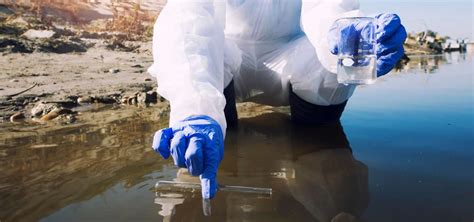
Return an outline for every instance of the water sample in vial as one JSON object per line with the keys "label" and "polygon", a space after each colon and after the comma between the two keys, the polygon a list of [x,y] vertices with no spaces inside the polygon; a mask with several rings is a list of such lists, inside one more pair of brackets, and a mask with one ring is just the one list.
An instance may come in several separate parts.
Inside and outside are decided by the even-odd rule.
{"label": "water sample in vial", "polygon": [[348,85],[350,84],[359,85],[372,84],[377,80],[376,65],[376,39],[375,35],[376,23],[376,19],[369,17],[349,17],[336,20],[336,31],[339,33],[337,47],[338,51],[337,72],[337,79],[339,83]]}
{"label": "water sample in vial", "polygon": [[376,71],[376,55],[369,55],[367,56],[340,56],[338,60],[337,74],[337,78],[338,82],[347,85],[349,84],[364,85],[376,83],[375,82],[377,78]]}

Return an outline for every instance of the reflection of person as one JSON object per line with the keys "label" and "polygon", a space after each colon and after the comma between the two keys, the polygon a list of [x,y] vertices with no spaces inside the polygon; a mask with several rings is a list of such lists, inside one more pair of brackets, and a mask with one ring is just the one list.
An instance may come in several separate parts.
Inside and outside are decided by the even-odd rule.
{"label": "reflection of person", "polygon": [[[335,70],[337,58],[330,54],[337,52],[337,43],[354,33],[363,31],[359,24],[351,24],[344,30],[352,32],[343,34],[330,27],[338,17],[357,16],[359,4],[357,0],[266,1],[256,0],[170,0],[159,16],[155,26],[153,49],[154,63],[148,71],[159,81],[158,92],[171,102],[170,128],[158,131],[155,135],[153,148],[165,158],[172,156],[176,165],[187,169],[194,176],[200,175],[204,198],[213,198],[217,189],[216,172],[224,153],[223,140],[227,124],[235,124],[237,117],[235,109],[235,99],[276,106],[290,105],[293,119],[314,124],[338,121],[349,98],[356,87],[338,84]],[[374,17],[377,22],[377,75],[384,75],[390,71],[403,54],[403,43],[406,38],[406,32],[398,16],[391,14],[381,14]]]}
{"label": "reflection of person", "polygon": [[[288,146],[293,160],[291,166],[294,172],[294,176],[286,178],[291,197],[302,205],[315,221],[358,221],[368,206],[369,201],[368,178],[368,170],[367,166],[353,157],[350,145],[342,126],[339,122],[319,126],[304,124],[292,124],[286,121],[286,115],[277,113],[263,115],[243,121],[243,127],[252,129],[263,135],[279,138],[280,147]],[[292,209],[299,207],[295,204],[287,204],[284,208],[288,210],[298,212],[302,209]],[[288,198],[280,198],[290,202]],[[282,151],[277,147],[275,151]]]}
{"label": "reflection of person", "polygon": [[[238,222],[245,219],[250,220],[264,221],[270,218],[278,217],[284,222],[286,217],[296,221],[357,221],[368,206],[369,197],[368,188],[368,170],[364,164],[354,159],[350,146],[342,127],[339,123],[330,124],[322,126],[304,126],[291,123],[287,115],[279,113],[272,113],[242,120],[238,129],[234,129],[228,132],[230,155],[226,157],[226,164],[222,166],[222,172],[227,176],[222,176],[221,180],[226,182],[239,180],[244,184],[259,184],[262,180],[272,184],[274,191],[272,198],[267,200],[257,196],[247,195],[240,193],[224,192],[213,200],[212,217],[205,219],[201,210],[201,198],[192,198],[189,193],[174,194],[154,201],[170,212],[167,217],[178,221],[199,220],[208,221],[223,221],[230,218]],[[256,148],[273,150],[272,159],[265,159],[265,164],[253,160],[264,153]],[[177,181],[196,182],[182,173],[178,175]],[[171,202],[174,208],[166,208]],[[246,206],[250,210],[242,210],[242,206]],[[251,174],[258,169],[258,174]],[[350,217],[356,220],[345,220]],[[180,201],[175,201],[178,196]]]}
{"label": "reflection of person", "polygon": [[296,149],[294,165],[293,165],[296,175],[294,179],[288,180],[290,191],[294,198],[300,202],[313,216],[318,221],[358,221],[367,207],[369,202],[368,179],[368,170],[366,165],[354,159],[350,146],[342,127],[339,123],[320,127],[294,127],[292,139],[292,145]]}

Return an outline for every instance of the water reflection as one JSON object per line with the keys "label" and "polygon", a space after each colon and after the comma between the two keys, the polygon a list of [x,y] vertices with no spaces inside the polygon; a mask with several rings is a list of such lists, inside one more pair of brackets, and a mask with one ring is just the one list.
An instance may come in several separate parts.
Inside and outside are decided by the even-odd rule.
{"label": "water reflection", "polygon": [[[366,166],[354,158],[348,141],[341,125],[337,124],[319,127],[297,126],[290,122],[288,114],[278,113],[269,113],[260,116],[241,120],[239,128],[228,132],[227,137],[225,159],[222,164],[219,174],[219,180],[222,184],[261,187],[272,187],[274,192],[271,198],[263,198],[257,195],[225,192],[221,191],[211,203],[212,213],[211,217],[205,217],[202,211],[202,205],[199,192],[193,193],[166,193],[157,197],[154,202],[160,206],[159,213],[165,216],[165,221],[260,221],[264,220],[281,221],[330,221],[337,216],[334,221],[343,221],[349,217],[360,218],[369,203],[368,180],[368,170]],[[191,181],[195,180],[182,173],[176,179],[183,181]]]}
{"label": "water reflection", "polygon": [[[241,119],[239,127],[227,133],[225,157],[220,168],[218,179],[222,184],[273,188],[274,194],[269,198],[221,191],[211,203],[211,217],[204,216],[200,193],[164,193],[156,197],[152,189],[157,180],[197,181],[172,166],[172,160],[164,161],[150,149],[151,136],[154,131],[167,125],[167,116],[154,107],[146,110],[102,111],[82,116],[76,125],[55,127],[13,125],[0,127],[0,221],[102,221],[117,220],[140,221],[158,220],[181,221],[344,221],[351,217],[361,218],[369,205],[368,167],[353,156],[350,144],[340,124],[319,127],[295,126],[284,111],[267,113],[251,118]],[[394,73],[394,77],[417,73],[438,73],[430,88],[419,89],[420,77],[392,79],[392,86],[379,84],[360,90],[352,100],[352,111],[345,114],[345,126],[351,133],[353,144],[357,144],[358,155],[373,166],[371,179],[379,182],[372,184],[372,206],[365,214],[382,222],[385,215],[400,216],[389,209],[406,204],[404,214],[418,215],[416,209],[432,210],[429,202],[408,203],[416,197],[437,198],[437,202],[446,204],[443,211],[433,212],[432,218],[452,217],[447,211],[458,212],[464,218],[470,217],[467,208],[471,201],[440,191],[446,188],[469,192],[470,176],[449,177],[472,165],[462,156],[455,156],[456,150],[469,150],[461,144],[473,144],[468,139],[473,127],[462,128],[463,124],[472,122],[469,104],[462,95],[472,96],[471,73],[466,70],[472,59],[471,55],[451,53],[442,56],[414,57],[401,73]],[[408,169],[413,176],[435,181],[431,187],[425,184],[417,191],[410,178],[401,177],[411,165],[401,160],[410,161],[423,151],[423,163]],[[436,168],[447,175],[441,182],[434,180],[444,175],[432,176],[432,169],[444,158],[450,167]],[[388,181],[384,189],[392,187],[391,192],[377,192],[380,181]],[[458,131],[446,130],[446,125],[435,125],[444,122],[460,127]],[[396,116],[390,106],[405,107],[409,112],[399,112]],[[415,134],[406,129],[416,129],[416,143],[403,143]],[[374,95],[384,95],[387,102],[369,99]],[[391,130],[373,140],[389,123]],[[462,90],[446,95],[446,86]],[[411,96],[400,96],[400,83]],[[398,142],[386,143],[386,138],[394,135]],[[463,63],[467,63],[445,69],[444,64]],[[448,156],[441,147],[449,147],[451,152]],[[459,96],[459,100],[438,95]],[[375,154],[372,148],[384,146]],[[413,110],[411,101],[415,101],[417,109]],[[453,145],[450,141],[467,141]],[[419,113],[429,119],[424,122]],[[441,111],[450,109],[447,116]],[[444,106],[438,106],[441,97]],[[387,157],[397,156],[393,161]],[[410,184],[410,188],[399,184]],[[404,98],[400,102],[395,97]]]}
{"label": "water reflection", "polygon": [[10,126],[8,134],[1,134],[0,185],[0,220],[5,221],[67,221],[150,220],[179,221],[286,221],[291,220],[316,221],[329,221],[338,215],[359,218],[367,207],[369,198],[368,189],[367,167],[353,157],[349,143],[340,124],[321,127],[306,127],[292,125],[288,114],[275,112],[241,120],[239,128],[227,133],[225,158],[219,172],[219,181],[223,184],[256,187],[270,187],[274,190],[272,197],[221,191],[210,204],[212,210],[209,218],[204,215],[200,193],[163,193],[155,197],[152,188],[159,179],[171,180],[196,181],[196,179],[173,167],[171,161],[164,161],[150,149],[150,137],[155,129],[166,125],[166,117],[162,119],[154,108],[129,114],[124,111],[102,111],[81,117],[84,121],[72,126],[42,126],[24,127]]}
{"label": "water reflection", "polygon": [[[27,127],[18,129],[14,128],[7,134],[2,134],[0,142],[0,151],[4,154],[0,158],[0,221],[37,221],[71,204],[86,201],[110,189],[118,183],[123,183],[126,189],[149,180],[148,173],[153,171],[162,169],[164,164],[149,148],[149,136],[158,124],[151,116],[156,115],[145,113],[149,117],[145,118],[140,115],[128,115],[123,119],[125,113],[116,114],[108,112],[97,114],[92,114],[90,119],[95,119],[95,125],[83,124],[67,127],[57,127],[52,129],[45,126],[35,127],[30,132]],[[45,146],[49,144],[54,144],[57,146]]]}
{"label": "water reflection", "polygon": [[427,56],[422,55],[416,56],[417,55],[409,56],[409,60],[398,64],[394,72],[401,73],[424,73],[431,74],[436,73],[439,68],[444,65],[451,64],[458,64],[466,61],[472,57],[472,54],[455,52],[447,53],[439,55],[435,55]]}
{"label": "water reflection", "polygon": [[[442,56],[414,57],[402,71],[388,76],[390,81],[360,89],[352,99],[344,118],[344,124],[358,157],[371,165],[371,207],[367,210],[369,201],[368,168],[353,156],[350,144],[341,124],[319,127],[305,127],[293,125],[284,110],[241,119],[239,128],[227,132],[225,158],[221,165],[218,177],[222,184],[273,188],[273,195],[269,198],[221,191],[211,203],[211,217],[204,217],[200,193],[164,193],[156,197],[152,189],[158,180],[196,181],[174,167],[171,160],[164,161],[150,149],[151,136],[154,131],[167,125],[168,116],[155,107],[135,110],[107,111],[86,114],[80,117],[78,123],[72,126],[4,125],[0,126],[0,221],[108,221],[112,220],[141,221],[159,220],[182,221],[346,221],[351,217],[364,217],[377,221],[403,220],[408,215],[411,221],[448,221],[453,218],[472,219],[472,175],[464,169],[472,168],[472,121],[472,54],[451,53]],[[247,114],[266,113],[268,109],[248,109]],[[425,76],[432,78],[431,82],[423,87]],[[419,73],[436,73],[436,75],[411,75]],[[443,65],[461,63],[455,66]]]}

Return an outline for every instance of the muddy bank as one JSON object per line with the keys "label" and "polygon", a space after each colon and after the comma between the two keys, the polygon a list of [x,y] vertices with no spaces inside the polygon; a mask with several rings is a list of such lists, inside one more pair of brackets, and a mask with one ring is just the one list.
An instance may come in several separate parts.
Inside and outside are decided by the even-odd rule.
{"label": "muddy bank", "polygon": [[[81,108],[103,104],[112,105],[125,105],[121,107],[146,107],[152,105],[169,105],[156,91],[157,83],[147,72],[147,68],[152,64],[151,42],[133,41],[125,41],[123,36],[119,33],[111,33],[76,31],[61,29],[44,30],[20,28],[21,21],[11,21],[5,26],[11,29],[7,37],[22,42],[28,42],[32,48],[28,48],[27,52],[15,51],[15,46],[6,46],[0,64],[3,68],[0,78],[0,120],[17,122],[21,121],[42,123],[55,119],[64,124],[74,123]],[[85,52],[77,52],[61,53],[56,51],[46,52],[34,48],[43,47],[43,43],[53,40],[75,38],[87,45]],[[260,113],[268,108],[246,104],[239,105],[244,117]]]}
{"label": "muddy bank", "polygon": [[49,23],[28,13],[21,16],[12,15],[0,21],[0,53],[2,53],[0,63],[2,70],[0,74],[0,119],[16,121],[24,119],[37,118],[42,121],[62,117],[74,122],[76,112],[71,109],[90,104],[111,104],[140,105],[145,106],[165,101],[156,94],[156,82],[147,74],[146,69],[152,64],[151,42],[141,40],[123,32],[88,31],[78,26],[62,26],[56,23]]}
{"label": "muddy bank", "polygon": [[[44,29],[43,25],[30,21],[24,21],[31,18],[20,17],[0,24],[1,33],[0,38],[0,50],[3,54],[0,63],[2,70],[0,77],[0,119],[18,120],[23,118],[36,117],[41,118],[56,108],[61,109],[56,111],[71,114],[70,109],[81,105],[94,103],[109,104],[145,105],[164,101],[156,93],[156,82],[145,72],[152,62],[150,49],[152,43],[137,41],[125,41],[126,36],[119,33],[108,33],[80,31],[74,31],[64,28],[58,28]],[[42,109],[41,113],[32,110],[36,108]]]}
{"label": "muddy bank", "polygon": [[[10,53],[2,56],[0,64],[3,68],[0,77],[0,110],[23,111],[33,103],[43,102],[48,103],[58,103],[73,106],[83,103],[132,104],[155,102],[160,101],[154,90],[158,84],[147,74],[146,69],[152,62],[151,54],[147,52],[139,53],[117,52],[102,48],[93,48],[84,53],[74,54],[33,53],[27,54]],[[3,119],[9,118],[8,113],[1,111]],[[24,93],[15,95],[27,89],[31,89]]]}

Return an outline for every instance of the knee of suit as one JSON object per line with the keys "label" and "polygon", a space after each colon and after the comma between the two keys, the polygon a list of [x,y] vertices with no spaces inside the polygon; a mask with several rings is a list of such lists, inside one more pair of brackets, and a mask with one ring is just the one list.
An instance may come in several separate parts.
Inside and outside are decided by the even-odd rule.
{"label": "knee of suit", "polygon": [[294,93],[290,85],[290,94],[289,99],[291,114],[292,121],[302,124],[307,124],[318,125],[329,124],[339,122],[348,100],[340,104],[336,105],[323,106],[310,103],[304,100]]}
{"label": "knee of suit", "polygon": [[230,128],[237,126],[238,122],[238,116],[236,108],[236,101],[235,96],[234,81],[232,80],[224,90],[224,94],[226,101],[226,105],[224,109],[225,116],[227,124],[227,127]]}
{"label": "knee of suit", "polygon": [[[323,106],[310,103],[301,98],[293,92],[291,85],[290,86],[290,92],[289,99],[291,114],[292,121],[296,123],[302,124],[319,125],[335,123],[339,122],[343,112],[348,102],[346,101],[340,104],[335,105]],[[236,107],[235,91],[234,86],[234,82],[232,81],[224,90],[224,95],[226,99],[226,105],[224,111],[227,123],[230,128],[238,126],[238,115]]]}

